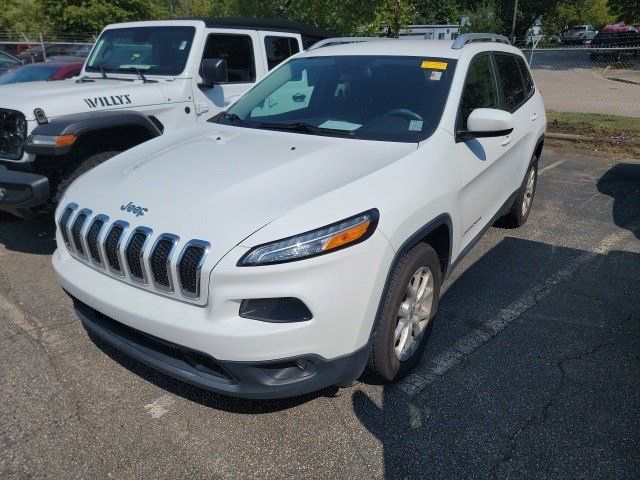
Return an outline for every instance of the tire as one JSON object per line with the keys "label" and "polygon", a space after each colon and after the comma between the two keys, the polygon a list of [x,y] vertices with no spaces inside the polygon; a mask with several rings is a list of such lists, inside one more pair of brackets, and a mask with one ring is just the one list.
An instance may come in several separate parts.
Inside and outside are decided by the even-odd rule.
{"label": "tire", "polygon": [[[442,281],[439,258],[434,249],[426,244],[420,243],[404,254],[394,267],[391,279],[382,299],[383,306],[376,330],[373,335],[372,349],[367,364],[367,370],[378,379],[386,383],[401,378],[413,369],[418,362],[425,348],[432,331],[434,318],[439,298]],[[412,307],[403,309],[410,315],[415,312],[418,316],[414,320],[424,317],[422,321],[413,323],[401,320],[400,309],[402,305],[410,302],[406,302],[410,289],[410,282],[415,282],[418,278],[422,279],[427,287],[432,288],[432,295],[428,301],[428,288],[423,299],[422,309]],[[396,333],[397,328],[400,333],[400,341],[403,337],[402,333],[408,328],[406,337],[417,338],[404,353],[399,355],[396,351],[401,350]],[[403,329],[401,324],[412,325]],[[417,277],[418,272],[423,272],[420,277]],[[430,273],[431,283],[427,280]],[[420,333],[414,335],[419,328]]]}
{"label": "tire", "polygon": [[534,157],[516,197],[509,211],[497,221],[495,225],[510,228],[517,228],[523,225],[528,219],[535,194],[537,183],[538,171],[537,158]]}
{"label": "tire", "polygon": [[63,173],[61,178],[55,187],[54,195],[52,197],[52,204],[57,205],[65,191],[71,184],[75,180],[85,173],[121,152],[118,151],[107,151],[93,154],[85,157],[78,161],[74,161],[70,167]]}

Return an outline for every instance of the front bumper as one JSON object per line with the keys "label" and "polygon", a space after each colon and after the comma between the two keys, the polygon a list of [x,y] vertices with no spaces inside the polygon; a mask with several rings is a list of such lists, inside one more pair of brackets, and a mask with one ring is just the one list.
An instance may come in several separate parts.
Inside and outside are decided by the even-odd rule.
{"label": "front bumper", "polygon": [[264,362],[244,362],[220,361],[202,352],[190,349],[141,332],[107,317],[73,297],[75,310],[87,331],[139,361],[155,369],[187,383],[218,393],[245,398],[266,399],[293,397],[319,390],[330,385],[345,386],[357,379],[362,372],[369,353],[369,344],[351,354],[330,361],[316,355],[310,355]]}
{"label": "front bumper", "polygon": [[[231,395],[264,398],[295,396],[334,384],[346,384],[358,377],[365,365],[371,331],[393,251],[386,237],[377,232],[365,242],[334,253],[302,261],[263,267],[237,267],[236,262],[247,250],[242,247],[233,248],[214,268],[208,287],[208,302],[202,307],[155,294],[105,275],[70,256],[64,247],[54,252],[53,263],[63,287],[75,300],[79,314],[86,328],[144,363],[173,376],[208,389]],[[274,323],[239,317],[241,299],[291,297],[302,299],[314,315],[311,320],[288,323]],[[140,335],[184,352],[208,356],[228,374],[227,378],[201,376],[183,358],[179,363],[140,348]],[[122,328],[135,332],[137,341],[124,340],[119,332]],[[311,369],[297,367],[297,361]],[[106,320],[108,326],[94,318]]]}
{"label": "front bumper", "polygon": [[27,216],[33,208],[40,206],[48,201],[50,193],[49,180],[44,176],[26,172],[10,170],[5,166],[0,165],[0,209],[21,216]]}

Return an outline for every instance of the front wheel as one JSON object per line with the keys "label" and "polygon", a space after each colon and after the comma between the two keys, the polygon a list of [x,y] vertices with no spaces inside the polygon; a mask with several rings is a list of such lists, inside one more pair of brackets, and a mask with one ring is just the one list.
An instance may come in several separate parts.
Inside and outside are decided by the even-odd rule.
{"label": "front wheel", "polygon": [[437,307],[442,280],[442,276],[438,256],[433,248],[421,242],[404,255],[394,268],[389,286],[383,295],[383,307],[373,339],[373,343],[367,366],[374,375],[385,382],[390,382],[407,374],[418,362],[425,348],[433,326],[433,320]]}

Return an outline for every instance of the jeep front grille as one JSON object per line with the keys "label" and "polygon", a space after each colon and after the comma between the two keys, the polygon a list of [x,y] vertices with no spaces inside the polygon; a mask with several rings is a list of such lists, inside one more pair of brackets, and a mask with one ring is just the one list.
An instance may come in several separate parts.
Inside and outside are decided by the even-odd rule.
{"label": "jeep front grille", "polygon": [[20,160],[23,154],[23,149],[25,141],[27,137],[27,123],[24,115],[20,112],[14,110],[4,109],[0,109],[0,158],[15,160]]}
{"label": "jeep front grille", "polygon": [[119,220],[112,222],[104,215],[92,215],[91,210],[86,209],[78,210],[77,204],[69,204],[62,212],[58,221],[62,237],[70,253],[79,260],[107,274],[135,284],[140,287],[154,292],[192,302],[201,301],[202,268],[210,248],[209,243],[199,240],[189,240],[179,252],[180,240],[178,236],[168,233],[155,234],[152,230],[146,227],[138,227],[128,232],[129,223]]}

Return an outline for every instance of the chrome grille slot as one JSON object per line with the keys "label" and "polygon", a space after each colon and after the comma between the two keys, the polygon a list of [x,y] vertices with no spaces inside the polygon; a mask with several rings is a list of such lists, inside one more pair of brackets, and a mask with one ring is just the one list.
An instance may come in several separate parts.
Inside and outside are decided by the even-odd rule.
{"label": "chrome grille slot", "polygon": [[89,228],[86,237],[86,242],[91,260],[96,264],[100,266],[104,266],[100,252],[99,240],[101,231],[108,219],[102,215],[98,215]]}
{"label": "chrome grille slot", "polygon": [[86,211],[82,210],[76,217],[71,230],[73,242],[77,253],[82,256],[86,258],[84,246],[82,242],[82,229],[87,219],[88,215]]}
{"label": "chrome grille slot", "polygon": [[155,244],[151,251],[150,258],[150,267],[155,287],[161,290],[171,292],[173,291],[173,285],[171,269],[171,259],[175,246],[179,240],[177,236],[169,234],[163,234],[157,239]]}
{"label": "chrome grille slot", "polygon": [[198,298],[200,295],[200,278],[202,265],[210,247],[207,242],[196,240],[192,240],[186,244],[182,252],[178,261],[178,272],[182,295],[188,298]]}
{"label": "chrome grille slot", "polygon": [[123,275],[119,250],[124,231],[126,227],[124,224],[116,222],[111,228],[106,238],[104,246],[108,266],[111,271],[119,275]]}
{"label": "chrome grille slot", "polygon": [[66,245],[70,248],[72,247],[68,231],[68,225],[70,218],[77,207],[77,204],[71,204],[66,207],[62,214],[60,218],[59,223],[60,232]]}
{"label": "chrome grille slot", "polygon": [[151,234],[151,230],[143,227],[139,227],[132,233],[125,249],[125,255],[129,273],[132,279],[133,280],[139,283],[147,283],[146,271],[143,259],[144,251],[147,241]]}

